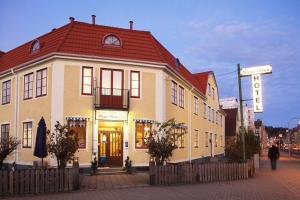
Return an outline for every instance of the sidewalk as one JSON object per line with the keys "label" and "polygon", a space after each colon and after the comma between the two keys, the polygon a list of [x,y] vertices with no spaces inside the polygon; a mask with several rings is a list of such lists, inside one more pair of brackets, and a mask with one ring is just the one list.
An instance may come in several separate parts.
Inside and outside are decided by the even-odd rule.
{"label": "sidewalk", "polygon": [[192,199],[225,200],[295,200],[300,199],[300,159],[290,158],[282,152],[277,171],[271,171],[269,161],[265,156],[261,160],[261,169],[257,172],[253,178],[246,180],[227,182],[204,184],[184,185],[151,187],[123,188],[105,190],[86,188],[77,192],[43,195],[20,197],[16,197],[12,199],[23,199],[27,200],[31,199],[54,200],[82,199],[86,200],[97,199],[118,200],[125,199],[131,200],[135,199],[152,200],[156,200],[160,199],[167,200],[181,199],[188,200]]}

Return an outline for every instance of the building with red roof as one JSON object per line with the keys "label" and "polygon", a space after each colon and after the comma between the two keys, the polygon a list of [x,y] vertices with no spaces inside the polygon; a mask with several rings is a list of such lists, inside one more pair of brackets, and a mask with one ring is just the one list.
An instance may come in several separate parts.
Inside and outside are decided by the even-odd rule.
{"label": "building with red roof", "polygon": [[[80,22],[71,17],[69,23],[49,32],[7,52],[0,52],[0,70],[1,98],[0,113],[1,137],[13,136],[19,138],[22,142],[16,153],[6,161],[29,166],[36,159],[33,155],[37,125],[41,117],[44,117],[48,128],[52,131],[56,121],[67,124],[77,133],[79,140],[79,150],[76,155],[79,159],[80,166],[87,167],[95,155],[100,166],[123,166],[128,155],[134,167],[148,166],[149,158],[145,139],[155,127],[155,122],[175,118],[177,122],[182,122],[186,125],[188,133],[176,140],[177,149],[169,162],[181,162],[197,160],[209,156],[219,156],[224,154],[225,113],[219,106],[219,94],[216,79],[212,71],[193,74],[148,31],[135,30],[131,21],[129,29],[97,25],[94,16],[91,23]],[[50,165],[56,165],[56,161],[50,155],[47,159]]]}

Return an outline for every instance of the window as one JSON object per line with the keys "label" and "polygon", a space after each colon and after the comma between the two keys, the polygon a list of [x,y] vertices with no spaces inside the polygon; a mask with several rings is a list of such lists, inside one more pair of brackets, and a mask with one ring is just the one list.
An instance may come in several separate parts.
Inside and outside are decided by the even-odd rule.
{"label": "window", "polygon": [[7,141],[9,138],[9,124],[2,124],[1,127],[1,136],[0,134],[1,141]]}
{"label": "window", "polygon": [[206,104],[207,103],[203,102],[203,118],[206,118],[207,116]]}
{"label": "window", "polygon": [[216,124],[218,124],[218,119],[219,121],[218,117],[219,118],[218,112],[216,112]]}
{"label": "window", "polygon": [[101,95],[105,95],[103,96],[109,95],[118,96],[122,96],[123,86],[123,70],[119,70],[117,69],[113,70],[109,69],[101,69]]}
{"label": "window", "polygon": [[220,139],[220,147],[223,147],[223,136],[221,134]]}
{"label": "window", "polygon": [[211,96],[211,86],[209,82],[207,86],[208,90],[208,95]]}
{"label": "window", "polygon": [[184,88],[180,86],[179,87],[179,107],[184,108]]}
{"label": "window", "polygon": [[205,147],[208,147],[209,142],[208,133],[209,132],[205,132]]}
{"label": "window", "polygon": [[120,46],[121,46],[121,42],[119,38],[117,36],[113,35],[109,35],[105,37],[103,43],[105,45]]}
{"label": "window", "polygon": [[41,69],[43,70],[39,70],[37,71],[36,90],[36,95],[37,97],[44,96],[47,94],[47,69]]}
{"label": "window", "polygon": [[211,118],[212,116],[212,123],[214,123],[215,119],[215,111],[216,110],[212,109]]}
{"label": "window", "polygon": [[32,146],[32,122],[24,122],[23,125],[23,148],[31,148]]}
{"label": "window", "polygon": [[40,48],[40,42],[38,40],[34,40],[32,43],[31,50],[32,53],[37,52]]}
{"label": "window", "polygon": [[221,114],[220,115],[220,124],[222,128],[223,122],[223,118]]}
{"label": "window", "polygon": [[144,123],[136,122],[135,133],[135,147],[138,148],[142,149],[143,148],[147,148],[147,139],[150,135],[151,130],[152,128],[152,124],[150,123]]}
{"label": "window", "polygon": [[24,91],[23,98],[24,100],[33,98],[33,82],[34,76],[33,78],[33,73],[28,74],[24,75]]}
{"label": "window", "polygon": [[215,99],[215,90],[212,86],[212,98]]}
{"label": "window", "polygon": [[194,141],[194,148],[198,148],[199,146],[199,130],[195,130]]}
{"label": "window", "polygon": [[136,71],[131,71],[131,77],[130,75],[131,80],[130,87],[131,97],[135,98],[139,98],[140,96],[140,72]]}
{"label": "window", "polygon": [[194,114],[198,115],[198,113],[199,101],[197,97],[194,97]]}
{"label": "window", "polygon": [[92,89],[93,73],[93,68],[91,67],[82,67],[82,94],[85,95],[92,95]]}
{"label": "window", "polygon": [[208,106],[208,120],[211,121],[211,108],[212,107]]}
{"label": "window", "polygon": [[215,141],[215,147],[219,146],[218,145],[217,141],[218,143],[217,136],[217,135],[216,133],[214,139],[215,139],[214,143]]}
{"label": "window", "polygon": [[86,120],[84,119],[80,119],[82,120],[68,120],[68,123],[69,129],[74,131],[78,138],[78,144],[79,148],[83,149],[86,148]]}
{"label": "window", "polygon": [[171,83],[171,100],[173,104],[177,105],[177,83],[173,81]]}
{"label": "window", "polygon": [[7,104],[11,103],[10,102],[11,92],[11,80],[9,80],[2,83],[2,105]]}

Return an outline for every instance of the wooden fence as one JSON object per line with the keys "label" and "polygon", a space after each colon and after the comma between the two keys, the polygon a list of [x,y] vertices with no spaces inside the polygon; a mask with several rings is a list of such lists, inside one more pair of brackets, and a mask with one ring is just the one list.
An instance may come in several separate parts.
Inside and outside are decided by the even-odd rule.
{"label": "wooden fence", "polygon": [[245,163],[234,163],[212,162],[207,163],[187,164],[170,164],[163,166],[156,166],[151,163],[149,169],[150,181],[150,185],[167,185],[181,183],[194,183],[198,182],[200,183],[220,181],[228,181],[246,179],[254,175],[254,164],[253,160],[249,160]]}
{"label": "wooden fence", "polygon": [[79,189],[79,168],[70,168],[62,169],[52,168],[50,169],[26,169],[16,170],[15,172],[11,171],[0,171],[0,196],[8,195],[29,194],[45,193],[54,192],[66,192],[75,190]]}

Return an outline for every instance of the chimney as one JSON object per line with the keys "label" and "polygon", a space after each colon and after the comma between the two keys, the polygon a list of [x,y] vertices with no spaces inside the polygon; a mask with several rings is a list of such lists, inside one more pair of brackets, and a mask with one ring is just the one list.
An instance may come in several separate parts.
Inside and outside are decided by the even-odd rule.
{"label": "chimney", "polygon": [[129,21],[130,26],[130,30],[133,30],[133,21]]}
{"label": "chimney", "polygon": [[52,31],[55,31],[56,29],[57,28],[53,28]]}
{"label": "chimney", "polygon": [[69,17],[70,22],[72,22],[76,19],[74,17]]}
{"label": "chimney", "polygon": [[92,24],[94,24],[95,26],[96,15],[92,15]]}

